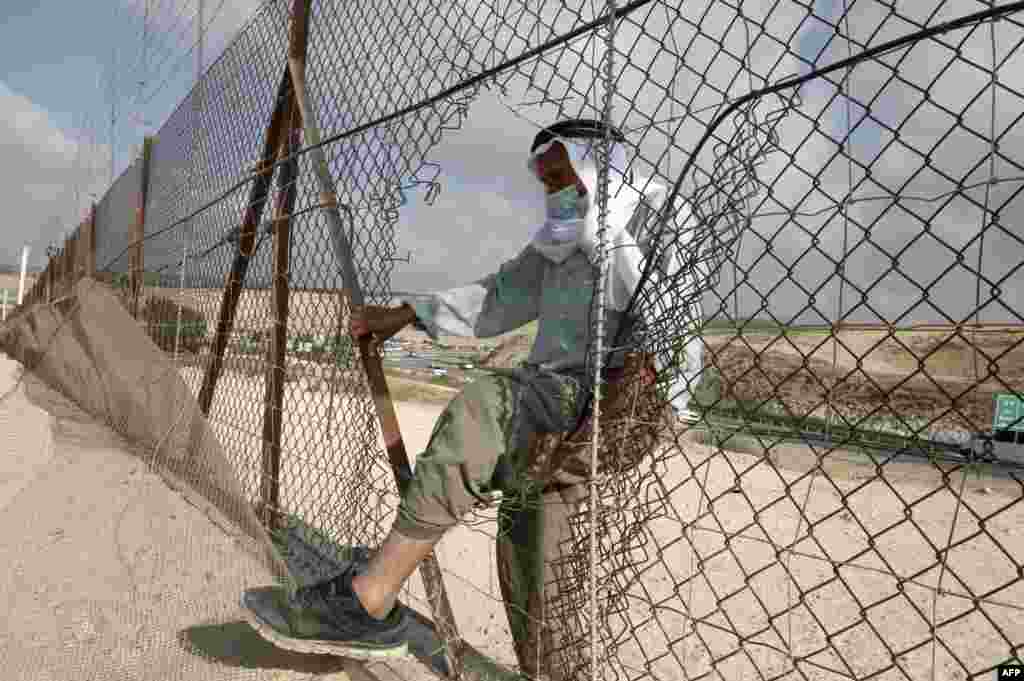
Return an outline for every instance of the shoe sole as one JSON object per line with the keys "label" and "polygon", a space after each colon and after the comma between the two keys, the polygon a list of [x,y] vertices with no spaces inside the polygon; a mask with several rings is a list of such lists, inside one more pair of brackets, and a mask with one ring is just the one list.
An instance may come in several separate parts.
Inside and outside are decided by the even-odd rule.
{"label": "shoe sole", "polygon": [[272,626],[260,618],[258,614],[251,610],[243,600],[242,604],[247,622],[266,640],[280,648],[306,654],[329,655],[367,661],[408,657],[408,644],[404,642],[396,647],[368,648],[327,640],[293,638],[281,633]]}

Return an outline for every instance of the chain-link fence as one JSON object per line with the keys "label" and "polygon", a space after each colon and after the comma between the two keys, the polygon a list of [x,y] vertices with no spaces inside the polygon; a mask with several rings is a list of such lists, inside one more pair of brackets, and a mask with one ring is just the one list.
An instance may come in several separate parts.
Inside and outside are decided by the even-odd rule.
{"label": "chain-link fence", "polygon": [[[1020,659],[1024,636],[1024,443],[1021,192],[1024,182],[1024,2],[833,0],[558,2],[275,2],[263,6],[98,206],[93,221],[95,269],[137,302],[136,314],[195,396],[240,484],[238,495],[256,511],[300,581],[331,574],[346,547],[379,546],[397,512],[394,407],[367,373],[372,363],[346,331],[352,303],[389,304],[403,215],[442,211],[442,222],[471,207],[461,177],[431,159],[461,145],[502,160],[504,129],[532,132],[562,118],[608,119],[625,134],[628,165],[609,169],[627,178],[617,192],[664,198],[635,235],[644,255],[627,312],[644,321],[602,346],[661,358],[653,403],[643,415],[599,412],[593,450],[609,449],[631,464],[601,469],[550,541],[541,609],[528,611],[539,639],[513,653],[495,566],[478,555],[498,533],[495,512],[483,509],[445,539],[437,554],[464,647],[446,630],[448,660],[420,656],[439,670],[486,655],[528,673],[562,679],[985,679],[1000,664]],[[406,588],[402,599],[427,615],[438,585],[428,577]],[[27,302],[55,299],[58,260],[38,280]],[[602,221],[614,219],[615,196],[602,184],[596,191]],[[313,110],[303,121],[295,85],[300,72]],[[398,401],[403,430],[421,413]],[[454,210],[436,204],[446,191],[463,198]],[[324,154],[332,192],[325,191],[316,155]],[[410,678],[417,668],[388,664],[387,673]],[[92,271],[79,236],[78,271]],[[499,238],[481,218],[476,239]],[[529,137],[513,143],[524,164]],[[686,406],[662,419],[668,401]],[[140,268],[129,255],[141,238]]]}

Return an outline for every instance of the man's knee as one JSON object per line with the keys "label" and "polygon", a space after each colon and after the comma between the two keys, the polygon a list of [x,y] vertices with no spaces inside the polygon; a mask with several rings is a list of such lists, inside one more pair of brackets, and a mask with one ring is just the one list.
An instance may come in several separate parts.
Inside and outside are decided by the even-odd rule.
{"label": "man's knee", "polygon": [[419,539],[434,538],[459,522],[463,515],[479,503],[491,488],[495,469],[505,450],[510,413],[511,388],[504,377],[488,376],[467,386],[446,408],[439,418],[426,449],[417,460],[413,478],[403,496],[395,529],[404,535]]}

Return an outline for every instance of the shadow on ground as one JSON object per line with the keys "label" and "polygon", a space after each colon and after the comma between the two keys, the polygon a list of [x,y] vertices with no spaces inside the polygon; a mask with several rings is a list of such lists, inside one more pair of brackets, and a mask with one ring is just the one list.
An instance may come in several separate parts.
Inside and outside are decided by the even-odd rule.
{"label": "shadow on ground", "polygon": [[189,652],[228,666],[252,669],[278,669],[303,673],[322,674],[341,672],[347,670],[349,664],[343,658],[326,655],[314,655],[291,652],[277,647],[266,641],[245,621],[194,626],[178,632],[178,642]]}

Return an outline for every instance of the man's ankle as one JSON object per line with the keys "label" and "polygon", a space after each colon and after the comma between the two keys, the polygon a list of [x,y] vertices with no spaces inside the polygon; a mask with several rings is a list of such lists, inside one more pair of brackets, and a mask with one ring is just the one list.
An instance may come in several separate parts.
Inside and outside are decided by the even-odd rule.
{"label": "man's ankle", "polygon": [[368,614],[375,619],[383,620],[390,614],[396,603],[396,598],[388,594],[380,594],[369,581],[365,575],[355,575],[352,582],[352,590]]}

